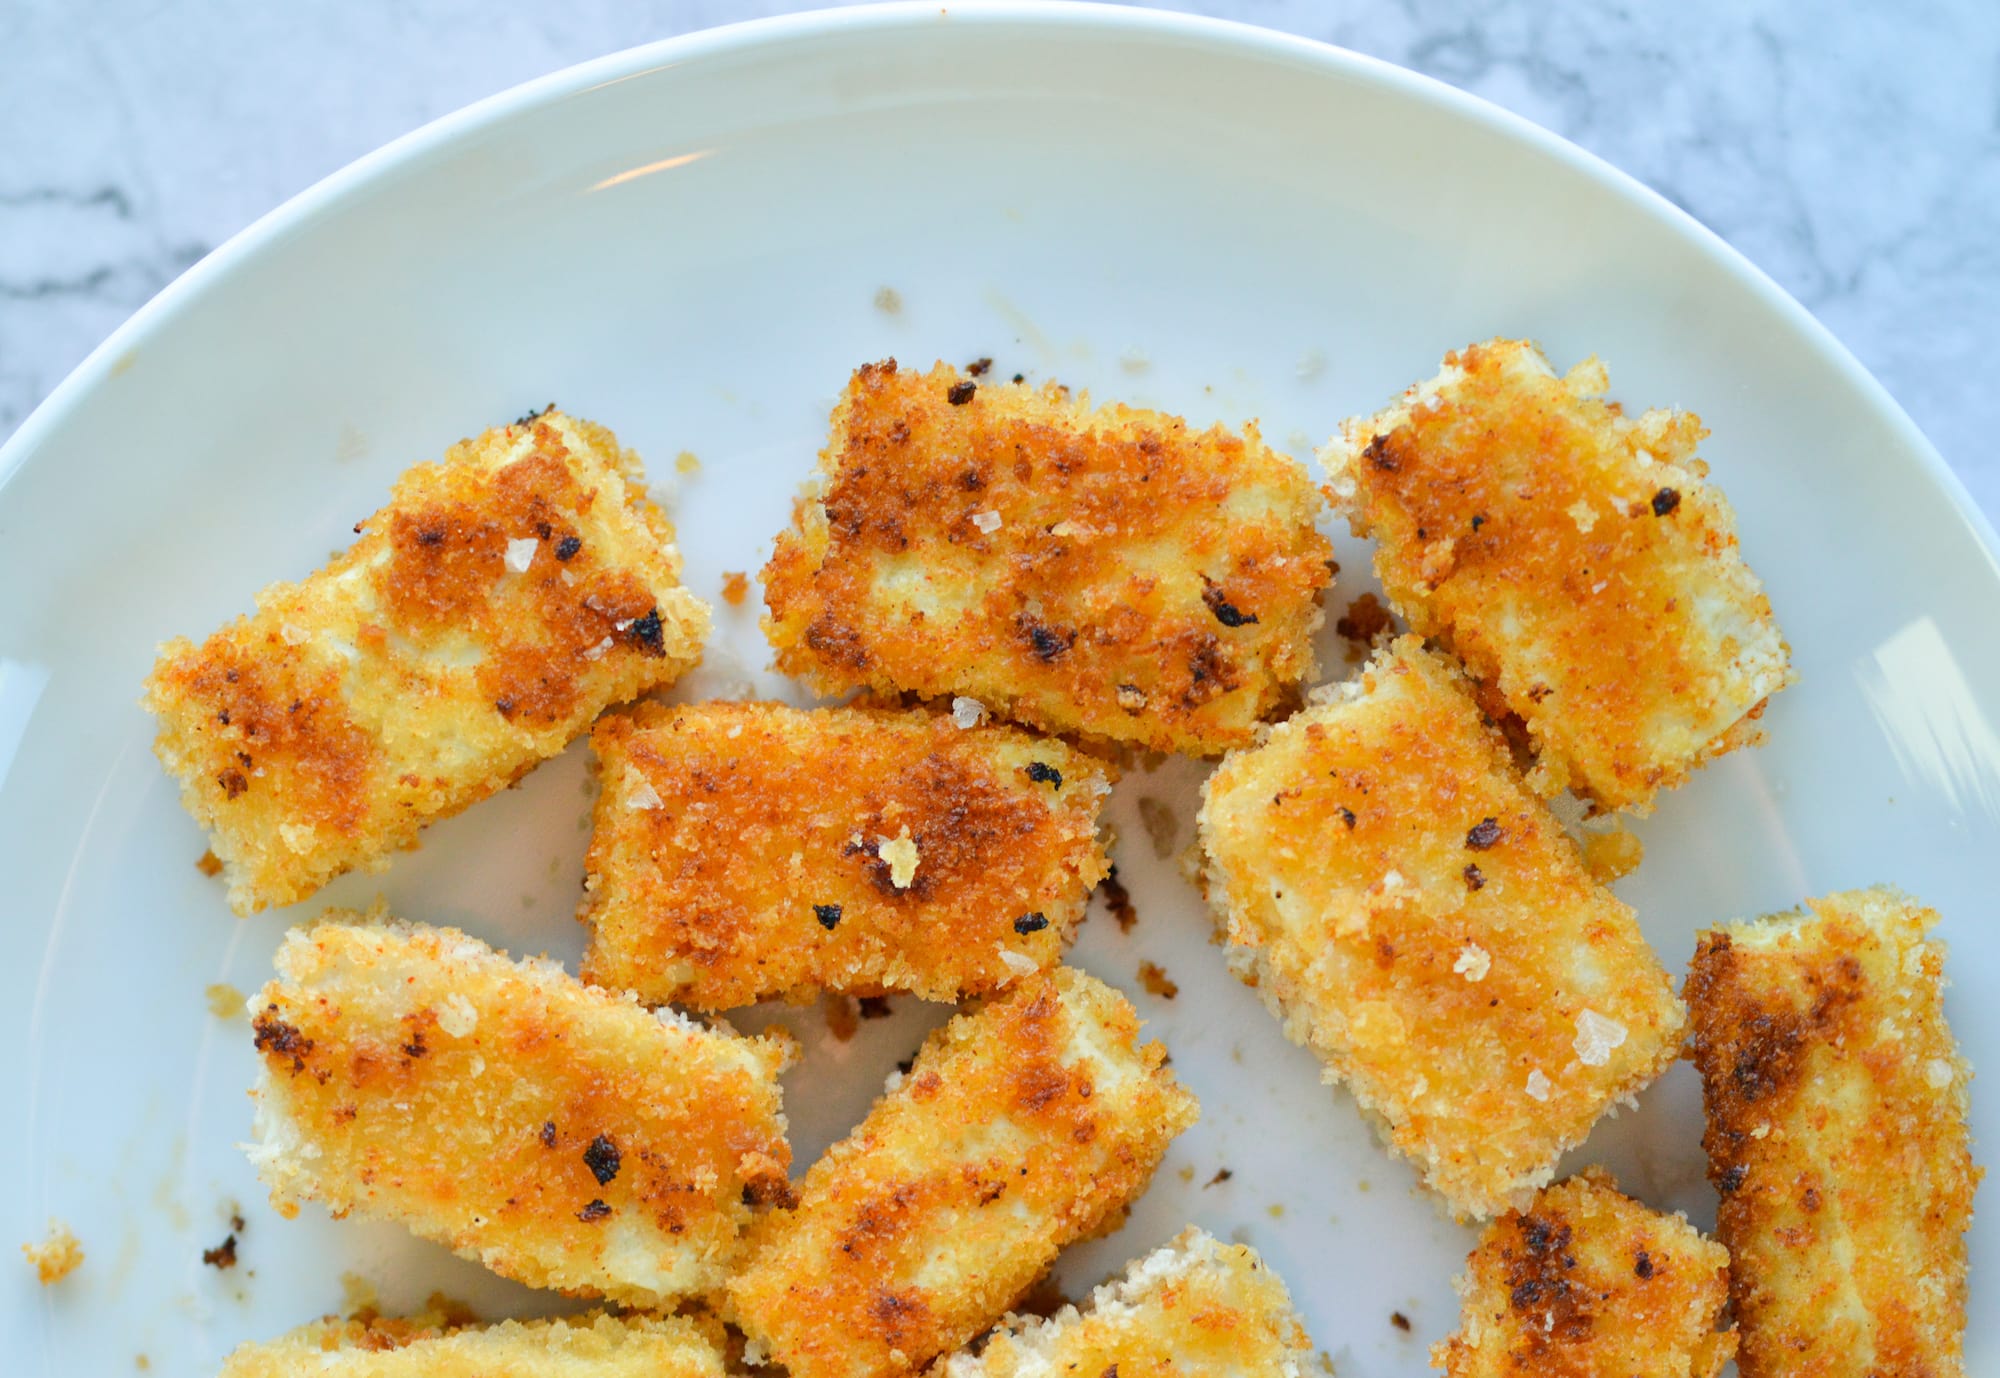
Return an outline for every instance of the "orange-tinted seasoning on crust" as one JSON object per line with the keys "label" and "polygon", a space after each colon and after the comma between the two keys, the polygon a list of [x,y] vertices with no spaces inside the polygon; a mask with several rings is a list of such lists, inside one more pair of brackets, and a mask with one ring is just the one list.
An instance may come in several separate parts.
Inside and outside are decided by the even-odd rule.
{"label": "orange-tinted seasoning on crust", "polygon": [[1523,724],[1540,760],[1531,781],[1544,794],[1569,788],[1605,807],[1640,810],[1706,760],[1753,741],[1766,699],[1791,681],[1788,652],[1760,585],[1739,554],[1733,512],[1694,451],[1705,432],[1697,416],[1654,410],[1633,419],[1602,398],[1608,376],[1594,358],[1558,377],[1535,345],[1501,338],[1448,355],[1442,372],[1375,416],[1353,420],[1320,453],[1330,478],[1327,493],[1356,531],[1377,541],[1376,569],[1397,612],[1419,633],[1443,643]]}
{"label": "orange-tinted seasoning on crust", "polygon": [[1079,971],[1063,969],[1025,977],[1000,998],[938,1030],[860,1126],[815,1164],[799,1188],[796,1208],[774,1212],[753,1229],[753,1257],[728,1286],[731,1316],[761,1352],[797,1378],[879,1378],[918,1371],[987,1328],[1024,1294],[1065,1246],[1107,1227],[1143,1191],[1172,1138],[1195,1119],[1196,1104],[1163,1067],[1164,1050],[1137,1042],[1138,1019],[1124,997]]}
{"label": "orange-tinted seasoning on crust", "polygon": [[464,934],[331,911],[317,926],[293,930],[277,956],[278,976],[260,995],[252,1034],[262,1062],[253,1158],[282,1212],[314,1199],[336,1213],[392,1220],[520,1282],[650,1307],[715,1290],[735,1261],[752,1201],[783,1198],[789,1157],[776,1079],[789,1051],[783,1043],[707,1029],[581,984],[546,961],[514,962]]}
{"label": "orange-tinted seasoning on crust", "polygon": [[1457,669],[1407,636],[1382,649],[1361,675],[1271,731],[1264,745],[1229,756],[1207,782],[1200,820],[1210,898],[1237,973],[1255,986],[1294,1040],[1311,1047],[1459,1215],[1491,1216],[1550,1179],[1556,1160],[1620,1099],[1636,1092],[1674,1061],[1686,1015],[1630,909],[1588,875],[1576,848],[1546,806],[1525,787],[1499,734],[1483,722]]}
{"label": "orange-tinted seasoning on crust", "polygon": [[1329,547],[1313,526],[1320,501],[1301,466],[1263,445],[1255,430],[1194,432],[1180,418],[1114,405],[1092,410],[1060,388],[968,381],[945,364],[920,374],[888,362],[859,369],[836,410],[817,486],[801,499],[764,572],[768,632],[780,667],[830,694],[860,687],[937,698],[963,694],[1037,728],[1204,755],[1243,743],[1313,670],[1309,638],[1319,621]]}
{"label": "orange-tinted seasoning on crust", "polygon": [[698,659],[708,612],[678,584],[680,562],[666,518],[647,499],[638,459],[602,427],[552,411],[455,446],[441,463],[415,466],[397,481],[389,506],[358,525],[355,545],[300,584],[274,584],[258,595],[257,610],[196,645],[184,639],[166,643],[147,683],[146,704],[161,723],[155,751],[181,784],[183,803],[208,832],[238,913],[300,900],[346,869],[381,866],[425,826],[502,788],[573,740],[604,707],[670,682]]}
{"label": "orange-tinted seasoning on crust", "polygon": [[1733,1300],[1743,1338],[1739,1366],[1744,1378],[1855,1378],[1873,1374],[1949,1378],[1961,1374],[1967,1299],[1965,1239],[1980,1171],[1972,1162],[1967,1121],[1971,1070],[1959,1055],[1942,1010],[1944,945],[1925,936],[1938,915],[1890,889],[1833,894],[1790,913],[1702,933],[1685,990],[1693,1019],[1692,1057],[1703,1079],[1709,1175],[1721,1195],[1717,1234],[1734,1257]]}
{"label": "orange-tinted seasoning on crust", "polygon": [[1538,1193],[1528,1205],[1489,1224],[1471,1254],[1459,1288],[1464,1303],[1461,1330],[1433,1350],[1432,1363],[1452,1378],[1599,1378],[1642,1374],[1650,1378],[1713,1378],[1735,1351],[1737,1337],[1719,1324],[1728,1300],[1729,1253],[1703,1237],[1680,1216],[1659,1214],[1619,1193],[1608,1175],[1591,1170]]}
{"label": "orange-tinted seasoning on crust", "polygon": [[[782,705],[714,702],[680,708],[651,705],[601,719],[592,736],[602,778],[580,915],[593,929],[582,972],[592,983],[636,991],[645,1001],[723,1010],[779,995],[802,1000],[824,990],[864,995],[901,990],[940,1000],[990,992],[1030,970],[1055,964],[1106,865],[1097,816],[1110,784],[1107,767],[1067,745],[1004,726],[959,727],[948,714],[865,708],[794,709]],[[914,868],[902,875],[891,862],[906,846]],[[1018,920],[1042,914],[1045,924],[1023,931]]]}

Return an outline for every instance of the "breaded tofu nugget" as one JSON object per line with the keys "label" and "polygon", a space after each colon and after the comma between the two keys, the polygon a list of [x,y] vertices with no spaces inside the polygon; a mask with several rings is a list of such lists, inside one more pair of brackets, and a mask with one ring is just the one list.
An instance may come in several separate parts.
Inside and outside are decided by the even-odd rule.
{"label": "breaded tofu nugget", "polygon": [[933,1001],[990,993],[1028,971],[1056,965],[1093,887],[1108,869],[1097,818],[1110,786],[1106,766],[1065,744],[1004,726],[960,727],[950,715],[863,708],[800,710],[781,705],[714,702],[682,708],[649,704],[601,719],[592,736],[602,779],[580,916],[593,927],[582,976],[600,985],[633,990],[649,1003],[672,1001],[711,1011],[778,996],[801,1000],[824,990],[866,995],[908,990]]}
{"label": "breaded tofu nugget", "polygon": [[1025,977],[1000,998],[936,1031],[859,1127],[811,1168],[799,1190],[796,1208],[772,1212],[753,1227],[751,1260],[729,1283],[730,1315],[764,1359],[784,1365],[792,1378],[872,1378],[914,1372],[988,1328],[1041,1276],[1065,1246],[1114,1225],[1147,1184],[1171,1140],[1197,1118],[1197,1104],[1164,1067],[1164,1049],[1137,1043],[1139,1021],[1125,997],[1083,972],[1060,968]]}
{"label": "breaded tofu nugget", "polygon": [[1408,636],[1379,652],[1359,677],[1273,730],[1264,746],[1231,755],[1209,779],[1199,825],[1207,857],[1206,889],[1235,971],[1258,990],[1293,1040],[1309,1047],[1459,1216],[1492,1216],[1548,1181],[1555,1163],[1618,1100],[1632,1095],[1674,1060],[1686,1015],[1629,909],[1589,875],[1574,843],[1516,773],[1503,738],[1483,721],[1456,669]]}
{"label": "breaded tofu nugget", "polygon": [[1890,889],[1836,893],[1789,914],[1716,928],[1701,935],[1685,992],[1693,1017],[1692,1057],[1703,1078],[1710,1177],[1721,1195],[1717,1234],[1733,1256],[1733,1301],[1742,1336],[1742,1378],[1959,1375],[1967,1311],[1967,1258],[1964,1240],[1980,1173],[1971,1160],[1967,1121],[1971,1070],[1958,1053],[1942,1008],[1944,946],[1924,936],[1938,915]]}
{"label": "breaded tofu nugget", "polygon": [[604,708],[671,682],[699,659],[709,611],[678,583],[680,564],[669,522],[648,499],[639,460],[602,427],[552,411],[453,446],[442,463],[417,465],[400,477],[388,506],[355,527],[361,539],[302,584],[276,583],[257,596],[257,609],[197,645],[180,638],[163,645],[143,700],[161,725],[155,748],[224,869],[231,906],[240,914],[300,900],[351,868],[380,869],[424,827],[502,789],[581,734]]}
{"label": "breaded tofu nugget", "polygon": [[1114,1370],[1119,1378],[1304,1378],[1311,1346],[1283,1284],[1248,1245],[1225,1245],[1192,1226],[1171,1243],[1129,1266],[1123,1277],[1097,1288],[1082,1311],[1070,1306],[1050,1318],[1011,1317],[978,1354],[958,1353],[934,1370],[935,1378],[1098,1378]]}
{"label": "breaded tofu nugget", "polygon": [[1463,1301],[1462,1329],[1432,1350],[1432,1364],[1452,1378],[1633,1378],[1713,1378],[1736,1350],[1736,1337],[1717,1325],[1728,1299],[1730,1256],[1722,1246],[1703,1238],[1682,1216],[1657,1213],[1623,1195],[1603,1171],[1592,1169],[1539,1193],[1527,1208],[1493,1221],[1484,1231],[1458,1284]]}
{"label": "breaded tofu nugget", "polygon": [[789,1158],[777,1079],[790,1045],[707,1028],[582,984],[543,958],[516,963],[461,932],[330,912],[323,922],[289,934],[276,959],[278,975],[251,1003],[260,1067],[252,1158],[282,1213],[315,1199],[334,1212],[394,1221],[518,1282],[650,1308],[716,1290],[735,1261],[753,1200],[784,1195]]}
{"label": "breaded tofu nugget", "polygon": [[975,381],[940,363],[928,374],[898,369],[893,360],[860,368],[837,406],[817,485],[802,497],[763,574],[776,667],[831,695],[854,689],[972,698],[1039,729],[1204,756],[1244,742],[1314,669],[1310,638],[1321,617],[1317,595],[1330,582],[1329,545],[1314,526],[1321,502],[1303,467],[1265,445],[1252,425],[1239,436],[1217,427],[1197,434],[1177,417],[1115,405],[1092,409],[1062,388]]}
{"label": "breaded tofu nugget", "polygon": [[1694,451],[1705,430],[1690,412],[1652,410],[1633,420],[1601,397],[1609,378],[1594,358],[1559,378],[1533,343],[1498,339],[1448,355],[1442,372],[1375,416],[1352,421],[1321,451],[1332,499],[1357,533],[1377,539],[1375,567],[1393,604],[1415,629],[1460,657],[1489,698],[1519,718],[1540,759],[1530,784],[1546,795],[1569,788],[1606,809],[1647,810],[1654,796],[1709,759],[1756,740],[1755,722],[1769,697],[1790,682],[1789,653],[1760,584],[1739,555],[1732,510]]}
{"label": "breaded tofu nugget", "polygon": [[341,1320],[330,1318],[299,1328],[272,1342],[242,1344],[224,1361],[220,1378],[295,1378],[307,1374],[336,1378],[727,1378],[723,1356],[694,1323],[686,1318],[598,1314],[546,1320],[501,1322],[490,1326],[455,1327],[436,1314],[404,1319]]}

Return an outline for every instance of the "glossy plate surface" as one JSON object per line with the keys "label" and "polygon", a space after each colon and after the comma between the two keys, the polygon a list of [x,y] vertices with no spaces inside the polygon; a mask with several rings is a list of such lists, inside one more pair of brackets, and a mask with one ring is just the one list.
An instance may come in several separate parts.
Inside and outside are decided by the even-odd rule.
{"label": "glossy plate surface", "polygon": [[[821,15],[699,35],[565,72],[427,128],[299,198],[205,261],[107,344],[0,453],[0,945],[0,1246],[39,1237],[52,1214],[75,1227],[89,1260],[65,1286],[44,1292],[15,1264],[0,1287],[0,1347],[18,1374],[211,1374],[225,1352],[376,1292],[394,1310],[440,1290],[493,1315],[551,1306],[389,1226],[273,1214],[242,1155],[253,1055],[244,1021],[210,1014],[208,987],[256,988],[285,924],[381,893],[406,917],[455,923],[506,947],[574,957],[587,782],[579,750],[439,829],[381,878],[348,878],[298,910],[238,922],[194,864],[205,846],[152,757],[137,692],[159,639],[216,627],[265,583],[317,567],[410,462],[549,400],[614,426],[671,495],[693,588],[715,601],[724,571],[758,569],[822,440],[830,400],[862,360],[975,359],[1208,421],[1261,418],[1266,435],[1301,458],[1346,415],[1375,408],[1456,345],[1501,332],[1540,338],[1561,368],[1595,350],[1627,404],[1692,407],[1714,432],[1705,447],[1794,648],[1803,683],[1773,705],[1767,747],[1708,769],[1638,826],[1648,859],[1620,888],[1678,973],[1701,926],[1843,887],[1893,881],[1944,910],[1956,1031],[1976,1066],[2000,1067],[2000,945],[1989,892],[2000,841],[2000,592],[1988,533],[1912,425],[1798,306],[1665,203],[1549,136],[1438,85],[1348,54],[1245,29],[1135,12],[1025,6],[946,14],[931,6]],[[1424,1347],[1457,1324],[1451,1281],[1469,1244],[1224,967],[1195,894],[1140,823],[1141,798],[1171,801],[1188,844],[1197,766],[1131,771],[1111,806],[1139,922],[1128,936],[1098,911],[1074,957],[1130,993],[1206,1107],[1120,1235],[1071,1251],[1061,1277],[1075,1291],[1194,1221],[1262,1248],[1346,1378],[1424,1372]],[[846,1129],[938,1012],[907,1002],[838,1045],[815,1010],[789,1016],[810,1050],[786,1084],[801,1163]],[[1710,1223],[1694,1076],[1680,1066],[1572,1158],[1609,1164],[1636,1195]],[[752,607],[719,610],[710,663],[682,693],[791,692],[770,673]],[[1976,1230],[1970,1372],[2000,1367],[2000,1210]],[[1343,535],[1333,612],[1366,587],[1366,551]],[[246,1221],[235,1271],[202,1266],[238,1208]],[[1156,961],[1180,987],[1171,1002],[1141,988],[1138,963]],[[1975,1132],[2000,1143],[1994,1098],[1978,1089]]]}

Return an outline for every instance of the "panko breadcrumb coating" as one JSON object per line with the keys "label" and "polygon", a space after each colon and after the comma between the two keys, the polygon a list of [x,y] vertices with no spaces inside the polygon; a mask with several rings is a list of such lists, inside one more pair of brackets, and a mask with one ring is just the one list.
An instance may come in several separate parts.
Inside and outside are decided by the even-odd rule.
{"label": "panko breadcrumb coating", "polygon": [[306,1373],[332,1378],[727,1378],[723,1356],[694,1322],[682,1317],[592,1315],[458,1328],[436,1314],[403,1319],[342,1320],[330,1318],[301,1327],[274,1341],[240,1345],[224,1362],[219,1378],[295,1378]]}
{"label": "panko breadcrumb coating", "polygon": [[930,697],[968,696],[1033,727],[1204,756],[1250,741],[1256,723],[1286,703],[1314,667],[1309,638],[1321,619],[1317,595],[1330,582],[1329,545],[1313,526],[1321,503],[1302,466],[1264,445],[1253,427],[1194,433],[1180,418],[1116,405],[1093,410],[1062,388],[975,381],[940,363],[928,373],[899,370],[893,360],[860,368],[837,407],[817,486],[802,497],[762,576],[777,667],[830,695],[857,688]]}
{"label": "panko breadcrumb coating", "polygon": [[1097,1288],[1084,1308],[1068,1307],[1050,1318],[1011,1317],[977,1354],[958,1353],[934,1370],[934,1378],[1098,1378],[1115,1371],[1117,1378],[1304,1378],[1312,1348],[1283,1283],[1248,1245],[1225,1245],[1191,1226],[1175,1240],[1132,1264],[1121,1278]]}
{"label": "panko breadcrumb coating", "polygon": [[1206,888],[1235,971],[1258,990],[1293,1040],[1308,1046],[1459,1215],[1491,1216],[1550,1179],[1555,1162],[1616,1102],[1635,1093],[1674,1060],[1686,1014],[1629,909],[1589,875],[1570,837],[1520,780],[1501,735],[1484,723],[1456,669],[1408,636],[1381,651],[1357,679],[1273,730],[1264,746],[1231,755],[1208,781],[1200,822],[1208,863]]}
{"label": "panko breadcrumb coating", "polygon": [[[582,974],[587,981],[705,1010],[727,1009],[778,995],[802,1001],[824,991],[864,995],[906,990],[936,1001],[992,992],[1030,970],[1055,965],[1107,864],[1097,820],[1109,783],[1107,767],[1071,747],[1004,726],[961,727],[950,715],[866,708],[794,709],[780,704],[713,703],[682,707],[652,705],[601,719],[592,736],[602,778],[580,916],[593,926]],[[916,857],[907,875],[894,868],[906,845]]]}
{"label": "panko breadcrumb coating", "polygon": [[1887,888],[1831,894],[1789,914],[1709,930],[1701,936],[1686,988],[1694,1029],[1691,1054],[1703,1078],[1710,1176],[1721,1196],[1717,1234],[1733,1255],[1733,1300],[1743,1342],[1738,1367],[1744,1378],[1951,1377],[1961,1374],[1967,1299],[1966,1232],[1981,1171],[1972,1162],[1967,1121],[1971,1070],[1958,1052],[1942,1011],[1944,946],[1924,936],[1938,914]]}
{"label": "panko breadcrumb coating", "polygon": [[1432,1364],[1454,1378],[1713,1378],[1735,1351],[1736,1336],[1717,1325],[1728,1300],[1730,1257],[1724,1247],[1703,1238],[1682,1216],[1659,1214],[1619,1193],[1609,1175],[1594,1169],[1540,1192],[1525,1210],[1511,1213],[1486,1227],[1459,1283],[1464,1313],[1460,1332],[1433,1348]]}
{"label": "panko breadcrumb coating", "polygon": [[1530,783],[1546,795],[1568,788],[1606,808],[1640,810],[1703,762],[1757,739],[1755,724],[1768,698],[1792,680],[1788,651],[1761,586],[1738,553],[1733,512],[1694,451],[1706,431],[1690,412],[1652,410],[1633,420],[1601,397],[1609,378],[1594,358],[1559,378],[1532,343],[1497,339],[1447,355],[1442,372],[1375,416],[1351,421],[1322,451],[1330,496],[1357,534],[1377,539],[1375,567],[1393,604],[1415,631],[1444,645],[1522,722],[1540,760]]}
{"label": "panko breadcrumb coating", "polygon": [[253,1159],[282,1213],[315,1199],[339,1216],[352,1212],[398,1222],[516,1281],[650,1308],[715,1291],[736,1259],[753,1201],[785,1195],[789,1154],[776,1077],[791,1053],[788,1043],[709,1029],[582,984],[543,958],[516,963],[461,932],[331,912],[320,924],[290,933],[276,958],[278,975],[252,1002],[260,1071]]}
{"label": "panko breadcrumb coating", "polygon": [[76,1270],[84,1262],[84,1252],[79,1241],[66,1224],[52,1220],[45,1240],[38,1244],[23,1244],[21,1248],[30,1265],[34,1268],[41,1284],[47,1286],[60,1282]]}
{"label": "panko breadcrumb coating", "polygon": [[913,1372],[984,1331],[1014,1305],[1068,1244],[1113,1226],[1145,1187],[1173,1137],[1195,1120],[1198,1106],[1163,1067],[1164,1049],[1137,1043],[1139,1020],[1125,997],[1082,972],[1061,968],[1025,977],[1002,997],[932,1033],[907,1073],[879,1100],[863,1123],[810,1169],[794,1209],[774,1211],[753,1227],[751,1261],[729,1283],[731,1316],[763,1356],[798,1378],[876,1378]]}
{"label": "panko breadcrumb coating", "polygon": [[183,804],[207,832],[239,915],[300,900],[350,868],[380,869],[427,825],[492,794],[564,748],[606,707],[670,683],[698,661],[709,612],[678,583],[680,561],[666,517],[648,500],[639,459],[603,427],[552,411],[453,446],[442,463],[415,466],[398,480],[388,506],[356,527],[361,539],[302,584],[276,583],[257,596],[257,612],[231,623],[199,646],[180,638],[165,644],[147,683],[145,706],[160,719],[156,754],[181,784]]}

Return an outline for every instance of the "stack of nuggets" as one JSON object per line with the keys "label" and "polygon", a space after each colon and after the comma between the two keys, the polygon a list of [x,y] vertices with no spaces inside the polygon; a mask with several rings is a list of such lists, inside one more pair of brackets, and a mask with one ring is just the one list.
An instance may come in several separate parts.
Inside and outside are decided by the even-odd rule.
{"label": "stack of nuggets", "polygon": [[1235,969],[1262,994],[1293,1040],[1310,1046],[1458,1214],[1485,1217],[1506,1209],[1518,1192],[1547,1183],[1559,1154],[1580,1141],[1611,1104],[1634,1093],[1674,1060],[1685,1013],[1629,909],[1593,880],[1555,818],[1523,786],[1500,736],[1483,723],[1455,668],[1406,637],[1380,653],[1357,680],[1271,731],[1264,746],[1231,755],[1208,781],[1200,822],[1208,863],[1206,886]]}
{"label": "stack of nuggets", "polygon": [[1942,1012],[1944,947],[1924,935],[1939,916],[1890,890],[1878,889],[1833,894],[1792,913],[1703,933],[1685,990],[1695,1022],[1692,1055],[1703,1079],[1711,1178],[1721,1195],[1717,1233],[1734,1258],[1733,1300],[1743,1339],[1739,1367],[1745,1378],[1821,1373],[1959,1374],[1966,1315],[1966,1233],[1980,1172],[1971,1161],[1967,1123],[1971,1070],[1959,1056]]}
{"label": "stack of nuggets", "polygon": [[601,1315],[539,1321],[507,1321],[487,1327],[455,1327],[436,1315],[396,1320],[327,1320],[304,1326],[274,1341],[240,1346],[224,1363],[220,1378],[291,1378],[308,1373],[334,1378],[726,1378],[722,1355],[692,1320],[676,1317],[616,1317]]}
{"label": "stack of nuggets", "polygon": [[156,749],[223,867],[238,914],[299,900],[353,867],[379,869],[426,826],[492,794],[565,747],[606,707],[670,683],[699,659],[708,610],[678,583],[680,563],[666,517],[647,499],[638,459],[602,427],[552,411],[455,446],[442,463],[413,467],[397,482],[390,505],[355,528],[365,533],[348,551],[301,584],[274,584],[258,596],[258,609],[196,646],[184,639],[166,643],[147,685],[146,706],[161,720]]}
{"label": "stack of nuggets", "polygon": [[937,1378],[1094,1378],[1115,1371],[1120,1378],[1303,1378],[1311,1347],[1284,1285],[1248,1245],[1224,1245],[1192,1226],[1165,1247],[1132,1264],[1122,1278],[1098,1288],[1082,1310],[1068,1306],[1051,1318],[1012,1318],[976,1353],[955,1354],[937,1370]]}
{"label": "stack of nuggets", "polygon": [[970,697],[1035,728],[1205,756],[1250,741],[1257,722],[1284,704],[1314,667],[1309,639],[1321,616],[1316,597],[1330,580],[1328,544],[1313,526],[1320,502],[1302,467],[1247,434],[1191,433],[1182,419],[1113,405],[1091,412],[1062,389],[976,382],[941,364],[927,374],[900,370],[893,361],[859,369],[836,411],[819,489],[802,498],[763,575],[777,667],[830,695],[852,690]]}
{"label": "stack of nuggets", "polygon": [[1489,709],[1518,717],[1540,760],[1530,782],[1544,795],[1570,789],[1606,809],[1647,810],[1654,796],[1706,761],[1756,739],[1755,723],[1769,697],[1790,682],[1789,654],[1759,583],[1738,554],[1732,510],[1693,451],[1705,432],[1693,414],[1652,410],[1633,420],[1599,397],[1609,380],[1594,358],[1559,378],[1535,345],[1503,338],[1447,355],[1443,371],[1376,416],[1350,422],[1322,451],[1330,496],[1357,533],[1377,539],[1376,569],[1393,604],[1414,629],[1457,656],[1481,685]]}
{"label": "stack of nuggets", "polygon": [[1650,1378],[1712,1378],[1735,1352],[1736,1336],[1717,1326],[1729,1298],[1729,1253],[1703,1237],[1682,1218],[1654,1212],[1619,1193],[1609,1176],[1593,1170],[1540,1192],[1527,1208],[1495,1221],[1484,1231],[1459,1285],[1465,1307],[1462,1329],[1433,1350],[1432,1363],[1452,1378],[1646,1375]]}
{"label": "stack of nuggets", "polygon": [[961,727],[949,716],[858,707],[802,711],[775,704],[710,704],[670,708],[653,705],[602,719],[592,736],[602,778],[581,914],[593,929],[582,972],[590,982],[709,1011],[778,996],[802,999],[825,990],[864,995],[907,990],[934,1001],[985,994],[1058,961],[1092,889],[1108,868],[1097,818],[1111,781],[1103,764],[1064,744],[1001,726]]}
{"label": "stack of nuggets", "polygon": [[785,1195],[789,1154],[776,1079],[790,1052],[782,1042],[710,1030],[579,983],[550,962],[515,962],[458,932],[331,913],[319,925],[290,934],[277,957],[278,976],[251,1004],[261,1065],[253,1157],[281,1212],[294,1213],[300,1200],[396,1221],[514,1280],[651,1308],[714,1292],[737,1260],[752,1202]]}
{"label": "stack of nuggets", "polygon": [[1195,1101],[1164,1068],[1160,1045],[1138,1045],[1138,1019],[1124,996],[1081,972],[1063,968],[1024,979],[976,1013],[959,1015],[927,1040],[908,1073],[882,1097],[861,1125],[809,1169],[792,1208],[774,1211],[755,1225],[752,1258],[729,1282],[730,1315],[760,1354],[798,1378],[881,1378],[914,1372],[983,1331],[1015,1303],[1068,1245],[1113,1224],[1145,1188],[1171,1140],[1197,1117]]}

